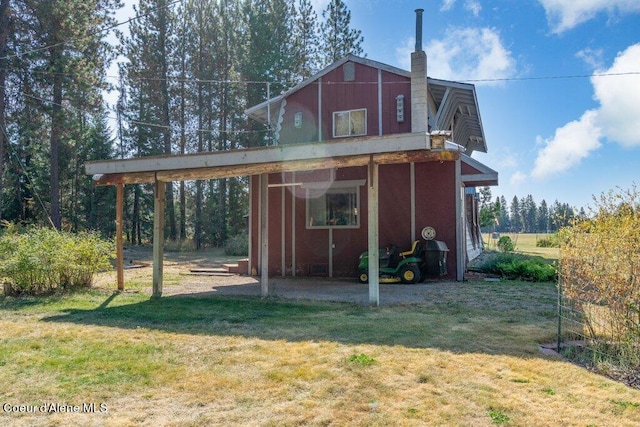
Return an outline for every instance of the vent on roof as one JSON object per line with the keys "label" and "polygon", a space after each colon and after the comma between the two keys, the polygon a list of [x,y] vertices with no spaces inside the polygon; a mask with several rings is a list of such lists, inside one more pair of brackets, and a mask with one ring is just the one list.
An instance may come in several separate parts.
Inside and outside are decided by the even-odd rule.
{"label": "vent on roof", "polygon": [[355,63],[351,62],[346,62],[343,66],[344,81],[347,82],[356,80],[355,79]]}

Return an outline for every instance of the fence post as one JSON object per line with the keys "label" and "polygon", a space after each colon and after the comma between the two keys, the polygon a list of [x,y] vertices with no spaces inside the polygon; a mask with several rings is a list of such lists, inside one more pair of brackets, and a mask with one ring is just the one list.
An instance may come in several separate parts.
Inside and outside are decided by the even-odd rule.
{"label": "fence post", "polygon": [[562,308],[562,279],[559,275],[557,282],[558,293],[557,302],[558,325],[557,326],[557,352],[560,356],[561,352],[561,340]]}

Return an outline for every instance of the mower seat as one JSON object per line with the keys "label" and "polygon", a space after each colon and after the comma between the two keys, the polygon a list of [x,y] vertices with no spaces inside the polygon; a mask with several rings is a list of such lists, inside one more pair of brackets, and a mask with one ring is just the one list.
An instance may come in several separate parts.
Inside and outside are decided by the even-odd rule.
{"label": "mower seat", "polygon": [[422,257],[423,249],[424,251],[423,245],[421,241],[418,240],[413,242],[411,250],[400,253],[401,258],[412,257]]}
{"label": "mower seat", "polygon": [[397,263],[397,259],[398,249],[396,245],[389,245],[385,249],[380,250],[379,267],[382,268],[389,268],[394,267]]}

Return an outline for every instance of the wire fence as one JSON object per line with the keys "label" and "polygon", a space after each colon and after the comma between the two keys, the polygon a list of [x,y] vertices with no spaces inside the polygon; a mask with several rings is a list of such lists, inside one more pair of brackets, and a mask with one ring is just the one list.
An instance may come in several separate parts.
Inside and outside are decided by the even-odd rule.
{"label": "wire fence", "polygon": [[640,388],[640,312],[634,307],[629,307],[628,311],[621,313],[617,309],[587,298],[569,297],[565,292],[561,279],[558,286],[558,316],[557,349],[560,354],[575,362],[579,363],[594,369],[599,372],[621,379],[631,385]]}

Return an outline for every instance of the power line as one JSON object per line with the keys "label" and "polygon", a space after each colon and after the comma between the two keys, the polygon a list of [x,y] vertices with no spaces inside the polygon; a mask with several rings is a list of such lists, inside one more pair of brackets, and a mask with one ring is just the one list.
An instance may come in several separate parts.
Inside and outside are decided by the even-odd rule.
{"label": "power line", "polygon": [[[231,130],[192,128],[187,128],[184,130],[188,133],[231,134],[237,135],[242,134],[263,134],[270,131],[269,129],[259,130]],[[84,111],[78,107],[70,105],[60,104],[54,102],[34,95],[23,92],[20,92],[23,96],[40,102],[44,104],[55,105],[67,110],[83,113]],[[175,131],[181,131],[182,129],[175,125],[173,126],[169,126],[157,123],[146,122],[132,119],[126,121],[139,126],[144,126],[170,130]],[[117,117],[107,114],[104,117],[111,120],[117,120]]]}
{"label": "power line", "polygon": [[[87,32],[84,37],[91,36],[110,31],[120,26],[127,24],[144,17],[148,16],[153,13],[162,9],[168,8],[184,0],[175,0],[163,6],[151,10],[145,14],[137,15],[124,21],[119,22],[107,27]],[[71,43],[77,40],[81,40],[79,36],[77,39],[65,40],[60,42],[29,50],[25,52],[10,54],[0,58],[0,60],[26,56],[59,46]]]}
{"label": "power line", "polygon": [[[437,80],[452,81],[463,83],[496,82],[500,82],[504,81],[509,82],[566,79],[577,79],[597,77],[606,77],[636,75],[640,75],[640,71],[631,71],[627,72],[602,73],[567,75],[557,75],[525,77],[494,78],[472,79],[459,79],[453,80],[433,78]],[[194,78],[174,77],[160,78],[162,77],[128,77],[128,81],[151,81],[158,82],[163,81],[181,83],[190,83],[199,84],[203,83],[220,84],[239,84],[243,85],[254,84],[268,84],[295,85],[302,82],[293,80],[287,81],[233,80],[205,79]],[[322,85],[377,85],[381,82],[376,81],[344,82],[323,81]],[[43,70],[31,70],[31,72],[48,75],[62,75],[68,77],[73,77],[77,75],[76,73],[56,73]],[[388,81],[382,82],[383,85],[388,84],[410,84],[409,80],[401,81]],[[119,79],[119,76],[110,75],[106,75],[105,78],[115,80]],[[321,82],[313,81],[308,84],[318,84]]]}
{"label": "power line", "polygon": [[599,73],[576,75],[561,75],[551,76],[529,77],[505,78],[470,79],[458,80],[460,82],[467,82],[471,83],[478,82],[489,82],[512,81],[546,80],[563,79],[576,79],[581,78],[604,77],[618,76],[633,75],[640,75],[640,71],[631,71],[629,72],[607,73]]}
{"label": "power line", "polygon": [[[34,182],[30,177],[25,166],[22,162],[17,153],[12,145],[9,141],[9,137],[4,125],[1,130],[5,138],[6,142],[5,146],[8,146],[15,158],[23,174],[27,180],[31,184],[31,188],[42,209],[49,221],[53,229],[57,231],[57,229],[42,199],[39,194]],[[3,175],[4,171],[0,171],[0,176]]]}

